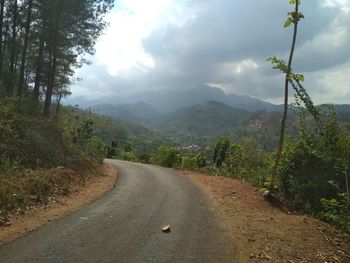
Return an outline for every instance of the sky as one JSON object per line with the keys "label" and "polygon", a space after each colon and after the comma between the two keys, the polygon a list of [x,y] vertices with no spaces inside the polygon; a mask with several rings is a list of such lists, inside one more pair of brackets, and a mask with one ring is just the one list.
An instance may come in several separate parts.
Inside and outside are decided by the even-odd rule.
{"label": "sky", "polygon": [[[149,0],[145,1],[135,0],[117,0],[114,8],[105,18],[109,25],[97,43],[95,56],[89,58],[93,64],[77,69],[76,76],[83,79],[72,86],[73,97],[83,96],[89,99],[110,96],[126,97],[141,91],[179,88],[183,89],[207,85],[221,89],[226,93],[246,95],[275,103],[282,103],[284,85],[282,73],[273,70],[266,58],[274,55],[287,60],[291,43],[292,27],[285,29],[283,25],[288,13],[293,9],[288,0]],[[300,24],[293,66],[294,71],[305,75],[305,86],[316,103],[350,103],[350,0],[302,0],[300,8],[305,17]]]}

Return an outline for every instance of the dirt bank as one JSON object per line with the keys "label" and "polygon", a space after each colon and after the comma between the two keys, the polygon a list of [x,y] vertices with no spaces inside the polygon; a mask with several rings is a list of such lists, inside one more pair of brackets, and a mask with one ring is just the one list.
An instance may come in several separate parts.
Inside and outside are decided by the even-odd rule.
{"label": "dirt bank", "polygon": [[233,233],[236,244],[239,262],[286,262],[290,263],[297,262],[350,262],[350,257],[349,253],[350,245],[350,241],[349,237],[339,232],[329,225],[313,218],[290,211],[286,205],[277,202],[271,203],[265,200],[258,189],[242,181],[229,178],[207,176],[194,172],[183,172],[183,174],[190,177],[197,182],[212,195],[227,216],[232,225]]}
{"label": "dirt bank", "polygon": [[[89,204],[100,197],[105,193],[114,187],[117,177],[117,172],[115,168],[109,165],[104,165],[99,168],[100,172],[94,176],[89,175],[83,184],[79,184],[75,185],[67,196],[52,196],[48,198],[48,202],[44,205],[44,204],[33,205],[23,212],[12,215],[9,222],[4,226],[0,226],[0,245],[1,245],[22,236],[28,232],[36,230],[46,224],[61,218],[70,213],[80,208]],[[70,170],[65,172],[64,168],[60,168],[60,173],[64,173],[68,172],[74,177],[74,173]],[[58,169],[54,169],[50,171],[46,171],[46,173],[51,173],[56,175]]]}

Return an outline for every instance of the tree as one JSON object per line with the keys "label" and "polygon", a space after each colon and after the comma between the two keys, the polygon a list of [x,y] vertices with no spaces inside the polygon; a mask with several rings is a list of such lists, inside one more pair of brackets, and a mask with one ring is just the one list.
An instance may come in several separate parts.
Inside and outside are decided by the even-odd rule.
{"label": "tree", "polygon": [[16,42],[17,36],[17,32],[18,12],[18,2],[19,1],[15,0],[14,1],[12,9],[13,14],[12,21],[12,31],[11,50],[10,59],[9,74],[7,80],[6,86],[7,90],[7,96],[12,96],[13,94],[15,74],[15,59],[16,55],[17,41]]}
{"label": "tree", "polygon": [[292,42],[287,66],[282,68],[281,69],[281,64],[277,63],[283,61],[276,58],[277,57],[272,57],[268,59],[275,65],[273,69],[278,69],[282,70],[285,74],[284,102],[284,108],[281,126],[279,144],[277,152],[276,157],[272,170],[270,186],[270,192],[274,188],[276,179],[277,171],[281,160],[284,143],[285,133],[285,129],[288,112],[289,88],[290,79],[292,71],[291,72],[295,47],[296,43],[298,28],[299,21],[304,17],[299,11],[300,0],[289,0],[289,2],[295,6],[294,11],[288,13],[289,16],[284,25],[285,28],[293,24],[294,26]]}
{"label": "tree", "polygon": [[[43,96],[44,100],[44,114],[50,116],[52,109],[52,97],[57,96],[58,100],[69,93],[68,86],[75,69],[87,63],[84,54],[94,54],[94,46],[106,25],[103,17],[113,6],[115,0],[73,0],[69,1],[59,0],[0,0],[0,83],[1,95],[21,98],[28,95],[33,98],[34,105],[37,110]],[[20,98],[19,106],[22,100]]]}
{"label": "tree", "polygon": [[32,16],[33,0],[29,0],[28,2],[27,13],[27,17],[25,29],[25,35],[22,53],[20,73],[18,91],[18,96],[21,98],[23,95],[25,87],[25,71],[26,65],[25,65],[27,57],[28,45],[29,44],[30,28],[32,20]]}
{"label": "tree", "polygon": [[225,163],[229,170],[231,172],[234,174],[238,174],[241,170],[243,167],[245,157],[246,159],[244,151],[241,145],[237,144],[232,144],[229,150],[229,152],[225,161]]}
{"label": "tree", "polygon": [[3,36],[4,18],[5,0],[0,0],[0,81],[2,81],[3,77],[3,40]]}
{"label": "tree", "polygon": [[88,0],[81,0],[67,1],[57,0],[51,2],[49,8],[51,15],[48,20],[49,30],[51,35],[47,42],[48,48],[48,72],[44,111],[45,115],[49,115],[51,108],[51,99],[53,94],[53,90],[56,82],[57,70],[60,62],[59,58],[70,57],[71,65],[74,66],[80,65],[78,59],[83,53],[93,54],[95,42],[102,32],[106,25],[102,17],[113,5],[113,0],[100,0],[96,1]]}
{"label": "tree", "polygon": [[227,156],[230,145],[229,139],[226,137],[220,137],[218,141],[214,150],[214,156],[213,160],[215,165],[217,169],[220,169]]}

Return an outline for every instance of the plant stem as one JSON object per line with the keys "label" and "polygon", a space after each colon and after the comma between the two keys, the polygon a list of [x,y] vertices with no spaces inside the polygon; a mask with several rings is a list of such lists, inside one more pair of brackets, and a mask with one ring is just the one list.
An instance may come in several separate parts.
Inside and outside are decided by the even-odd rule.
{"label": "plant stem", "polygon": [[276,180],[277,170],[279,166],[282,155],[283,148],[285,135],[285,128],[288,112],[288,108],[289,86],[289,77],[291,72],[291,68],[293,60],[294,53],[297,35],[298,29],[298,22],[299,4],[299,0],[295,1],[295,11],[294,28],[292,44],[290,51],[290,52],[287,71],[285,79],[285,90],[284,107],[283,118],[282,118],[280,134],[279,145],[274,165],[272,169],[271,179],[270,186],[270,192],[274,188]]}

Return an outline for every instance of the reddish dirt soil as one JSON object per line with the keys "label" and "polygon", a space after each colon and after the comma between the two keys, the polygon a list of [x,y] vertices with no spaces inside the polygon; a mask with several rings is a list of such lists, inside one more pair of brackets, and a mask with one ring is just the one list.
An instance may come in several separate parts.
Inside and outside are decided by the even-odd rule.
{"label": "reddish dirt soil", "polygon": [[11,225],[4,227],[5,226],[0,227],[0,245],[4,244],[24,235],[28,232],[33,231],[41,227],[50,222],[57,220],[78,209],[89,204],[100,197],[115,186],[117,176],[117,172],[115,168],[109,165],[102,165],[102,175],[89,177],[85,183],[75,188],[73,192],[68,196],[60,196],[53,198],[51,198],[48,204],[44,206],[33,207],[23,215],[17,215],[11,218]]}
{"label": "reddish dirt soil", "polygon": [[239,262],[285,262],[289,263],[304,262],[320,262],[325,263],[350,262],[349,248],[350,244],[350,237],[339,232],[329,225],[313,218],[295,213],[289,211],[287,206],[280,202],[269,202],[263,197],[258,189],[245,182],[229,178],[208,176],[195,172],[183,172],[184,175],[188,176],[198,183],[213,197],[228,219],[232,226],[233,235],[238,256]]}

